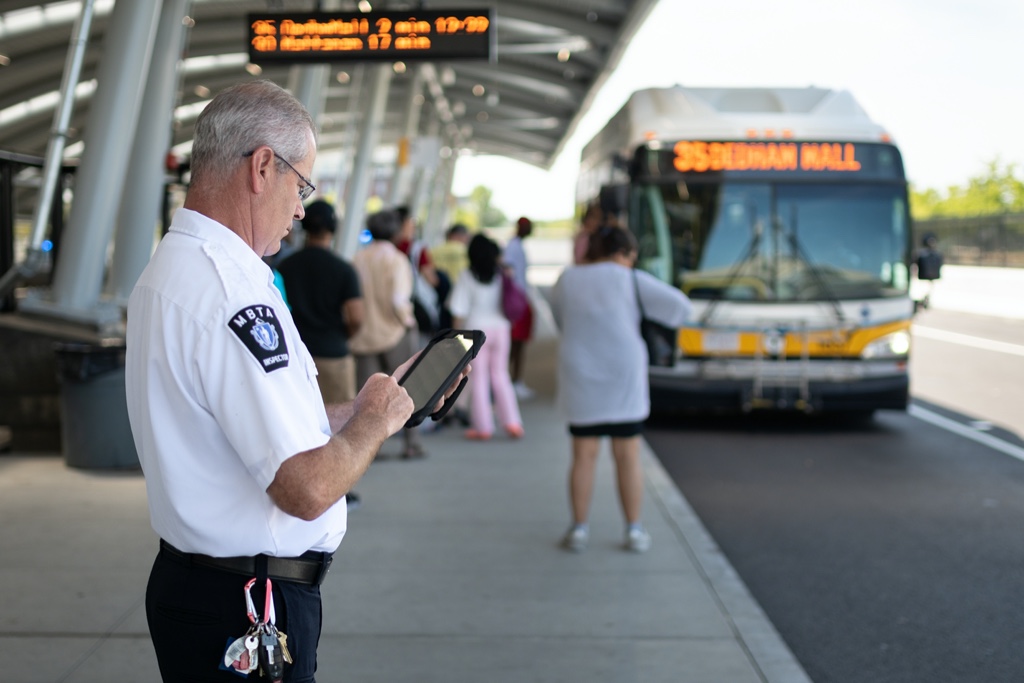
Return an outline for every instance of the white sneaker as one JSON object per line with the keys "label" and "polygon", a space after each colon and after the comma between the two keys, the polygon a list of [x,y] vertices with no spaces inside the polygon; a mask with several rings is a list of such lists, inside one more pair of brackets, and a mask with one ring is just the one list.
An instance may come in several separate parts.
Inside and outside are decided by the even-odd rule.
{"label": "white sneaker", "polygon": [[637,553],[643,553],[650,549],[651,543],[651,536],[643,527],[636,527],[628,530],[626,535],[625,548],[629,551]]}
{"label": "white sneaker", "polygon": [[514,390],[518,399],[523,401],[532,399],[535,395],[534,391],[521,382],[513,383]]}
{"label": "white sneaker", "polygon": [[581,552],[587,549],[589,538],[589,531],[585,528],[573,526],[566,534],[563,538],[561,544],[563,548],[572,552]]}

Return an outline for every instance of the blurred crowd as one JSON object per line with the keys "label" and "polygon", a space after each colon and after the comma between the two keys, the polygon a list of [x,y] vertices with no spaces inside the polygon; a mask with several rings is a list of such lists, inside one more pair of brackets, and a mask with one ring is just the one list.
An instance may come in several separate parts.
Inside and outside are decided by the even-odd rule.
{"label": "blurred crowd", "polygon": [[[299,331],[313,358],[325,401],[348,400],[375,372],[394,373],[401,363],[445,329],[483,330],[487,340],[474,360],[467,386],[442,420],[403,430],[401,452],[377,456],[416,459],[427,457],[423,436],[440,429],[462,427],[465,439],[483,442],[498,438],[518,440],[526,435],[519,403],[535,396],[525,382],[526,347],[533,337],[538,303],[527,279],[528,262],[524,242],[533,232],[533,222],[524,216],[516,221],[514,234],[503,246],[487,235],[458,223],[449,226],[441,243],[429,246],[420,235],[414,215],[404,205],[375,213],[366,218],[369,240],[348,262],[333,250],[337,219],[333,206],[320,199],[306,206],[299,245],[287,245],[270,261]],[[571,456],[567,480],[571,523],[560,544],[569,552],[585,551],[589,538],[589,515],[596,464],[602,443],[608,441],[615,465],[618,496],[626,527],[624,547],[633,552],[646,552],[652,542],[640,519],[644,487],[638,453],[642,427],[650,411],[647,367],[651,359],[639,322],[650,319],[671,329],[679,327],[691,312],[690,302],[681,291],[636,268],[637,243],[615,214],[596,204],[585,209],[573,242],[573,263],[564,269],[550,293],[550,310],[559,335],[557,403],[571,436]],[[358,505],[358,494],[349,492],[350,504]]]}
{"label": "blurred crowd", "polygon": [[528,263],[522,242],[532,233],[533,223],[525,216],[517,221],[515,235],[502,247],[495,240],[458,222],[449,227],[441,244],[428,245],[421,236],[415,217],[405,205],[379,211],[366,218],[369,241],[348,261],[333,249],[339,221],[333,205],[321,199],[308,204],[300,226],[277,254],[267,259],[302,337],[315,362],[321,392],[326,402],[351,400],[373,372],[393,373],[402,361],[446,328],[483,330],[488,341],[474,362],[469,385],[441,423],[428,422],[404,432],[402,452],[377,456],[410,459],[427,457],[422,435],[447,426],[462,425],[466,438],[485,441],[500,433],[515,440],[525,435],[518,403],[535,394],[524,382],[525,347],[530,338],[534,319],[529,304],[509,316],[506,301],[511,298],[526,301]]}

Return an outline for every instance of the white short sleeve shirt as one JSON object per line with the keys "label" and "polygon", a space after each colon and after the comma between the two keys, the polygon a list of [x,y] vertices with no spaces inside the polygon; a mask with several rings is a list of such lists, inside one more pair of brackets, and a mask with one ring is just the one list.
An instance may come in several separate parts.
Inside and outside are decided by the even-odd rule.
{"label": "white short sleeve shirt", "polygon": [[448,307],[453,316],[464,320],[464,326],[469,329],[489,329],[493,330],[510,329],[510,322],[504,315],[502,305],[502,279],[497,273],[489,283],[482,283],[468,270],[464,277],[460,277],[453,287],[449,298]]}
{"label": "white short sleeve shirt", "polygon": [[295,556],[309,550],[334,552],[346,532],[347,516],[344,498],[316,520],[305,521],[281,512],[266,492],[281,464],[291,456],[326,444],[331,430],[317,385],[315,367],[273,282],[272,270],[233,232],[198,212],[180,208],[129,299],[127,320],[126,389],[133,436],[145,476],[153,529],[164,539],[183,551],[218,556]]}

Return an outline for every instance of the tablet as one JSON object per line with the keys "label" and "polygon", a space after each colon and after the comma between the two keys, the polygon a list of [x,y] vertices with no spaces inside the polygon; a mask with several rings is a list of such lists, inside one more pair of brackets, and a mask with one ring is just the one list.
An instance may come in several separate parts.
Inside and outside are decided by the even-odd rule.
{"label": "tablet", "polygon": [[428,344],[398,383],[405,388],[414,402],[414,412],[406,424],[406,428],[417,426],[430,416],[436,421],[442,419],[454,403],[466,382],[465,377],[452,396],[448,398],[440,411],[431,413],[445,392],[471,360],[476,357],[485,340],[484,332],[477,330],[449,330],[440,331]]}

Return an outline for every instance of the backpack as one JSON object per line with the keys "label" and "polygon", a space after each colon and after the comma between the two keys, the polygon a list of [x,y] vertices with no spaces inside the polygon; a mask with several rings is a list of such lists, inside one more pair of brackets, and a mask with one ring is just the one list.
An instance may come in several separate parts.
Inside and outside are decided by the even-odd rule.
{"label": "backpack", "polygon": [[936,280],[940,278],[943,261],[941,253],[933,250],[922,250],[918,255],[916,260],[917,270],[917,275],[920,280]]}

